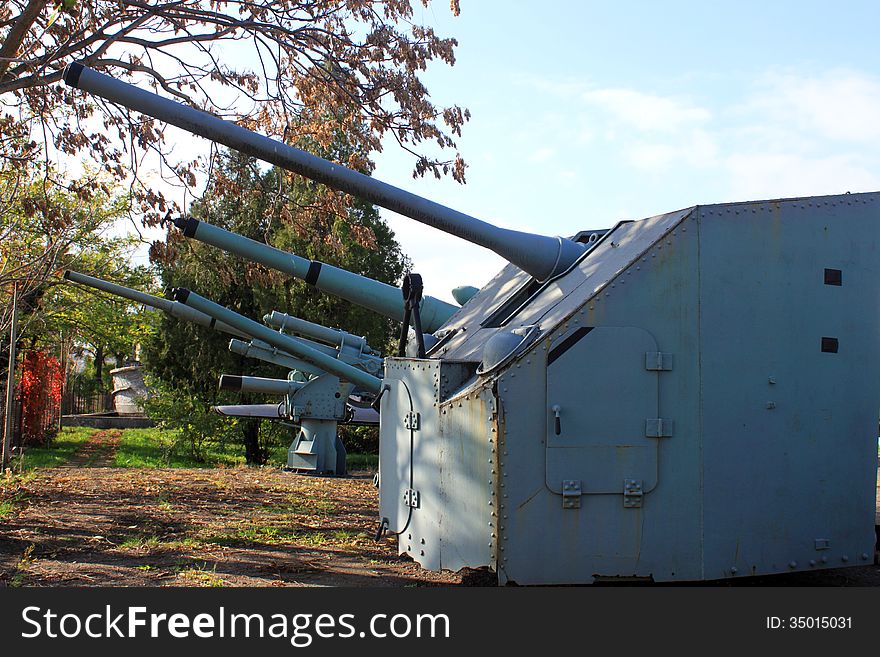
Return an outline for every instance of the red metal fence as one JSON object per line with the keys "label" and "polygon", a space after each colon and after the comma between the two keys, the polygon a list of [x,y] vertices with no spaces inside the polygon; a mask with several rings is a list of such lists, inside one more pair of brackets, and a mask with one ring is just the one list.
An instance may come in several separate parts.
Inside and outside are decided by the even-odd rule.
{"label": "red metal fence", "polygon": [[[57,404],[45,403],[39,404],[38,412],[32,414],[29,425],[25,427],[24,419],[27,412],[21,396],[20,386],[16,386],[15,398],[12,405],[11,446],[16,448],[24,443],[34,445],[48,444],[57,433],[60,427],[60,408]],[[6,423],[6,406],[4,393],[0,406],[0,436],[4,434]],[[5,393],[7,381],[3,380],[0,384],[0,389]]]}
{"label": "red metal fence", "polygon": [[[23,404],[21,386],[17,384],[13,405],[11,446],[17,447],[23,444],[37,445],[50,443],[61,427],[63,415],[72,415],[109,412],[114,410],[112,394],[107,392],[81,392],[75,384],[75,377],[71,377],[67,382],[59,404],[49,390],[39,388],[30,390]],[[6,380],[0,380],[0,437],[3,436],[5,424],[5,402]],[[38,409],[30,415],[30,427],[24,427],[25,403],[29,403],[31,409]],[[38,395],[43,397],[34,398]]]}

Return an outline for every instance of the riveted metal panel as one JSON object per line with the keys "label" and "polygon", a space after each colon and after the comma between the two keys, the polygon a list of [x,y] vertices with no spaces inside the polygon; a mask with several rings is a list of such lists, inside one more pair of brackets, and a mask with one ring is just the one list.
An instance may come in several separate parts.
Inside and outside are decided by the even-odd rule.
{"label": "riveted metal panel", "polygon": [[[627,276],[625,285],[606,286],[553,326],[548,326],[539,342],[498,375],[499,421],[503,430],[498,462],[507,486],[501,494],[501,528],[498,561],[499,581],[526,584],[590,583],[598,575],[650,577],[658,581],[701,579],[702,575],[702,488],[699,433],[698,272],[697,259],[699,230],[694,218],[690,216],[657,238],[657,242],[617,276]],[[625,478],[620,479],[614,494],[583,495],[581,509],[562,509],[561,496],[549,490],[545,482],[548,437],[555,436],[545,368],[549,352],[581,328],[592,327],[587,337],[600,327],[629,327],[645,330],[656,340],[656,350],[675,355],[672,370],[651,372],[645,369],[645,351],[636,356],[636,368],[658,380],[659,407],[664,417],[675,418],[675,437],[649,439],[659,443],[658,485],[636,505],[634,494],[629,496],[632,506],[624,507]],[[543,399],[542,413],[534,413],[534,399]],[[580,372],[571,384],[575,390],[583,383]],[[604,369],[613,380],[615,367],[609,363]],[[644,438],[646,416],[641,418],[640,435]]]}
{"label": "riveted metal panel", "polygon": [[473,388],[440,406],[440,427],[437,469],[443,505],[440,518],[441,550],[441,566],[455,572],[463,567],[493,566],[498,536],[498,474],[496,458],[497,437],[495,397],[491,389]]}
{"label": "riveted metal panel", "polygon": [[[382,400],[380,446],[380,516],[389,518],[389,531],[398,535],[399,553],[407,554],[424,567],[432,570],[491,565],[494,553],[492,524],[496,469],[492,462],[495,437],[495,401],[490,388],[460,389],[468,380],[472,380],[476,364],[424,359],[390,358],[386,360],[385,382],[389,388]],[[452,390],[460,391],[450,398]]]}
{"label": "riveted metal panel", "polygon": [[[473,538],[484,540],[501,582],[528,584],[586,583],[601,575],[649,577],[657,581],[691,580],[848,565],[870,558],[873,533],[877,401],[880,383],[870,379],[880,351],[880,320],[878,254],[878,194],[704,207],[657,230],[656,219],[632,224],[632,241],[646,244],[635,257],[616,260],[623,251],[609,251],[597,266],[608,274],[604,282],[583,295],[577,284],[538,319],[542,329],[535,342],[490,374],[462,379],[462,389],[441,395],[432,380],[433,403],[449,407],[456,416],[430,432],[435,438],[470,433],[468,426],[485,426],[473,397],[477,389],[495,391],[496,447],[484,461],[495,466],[493,503],[498,515],[477,521],[454,536],[444,532],[457,519],[455,489],[467,490],[471,500],[480,496],[450,475],[472,452],[462,440],[445,444],[457,457],[425,451],[439,481],[440,557],[419,560],[430,567],[486,564]],[[613,492],[580,495],[580,508],[549,488],[548,471],[556,449],[553,368],[577,354],[576,345],[599,329],[637,327],[655,339],[638,354],[641,375],[656,377],[658,402],[654,413],[640,414],[642,439],[658,445],[656,484],[639,473],[620,478]],[[478,358],[484,338],[498,329],[473,331],[449,342],[450,349]],[[589,485],[590,476],[559,472],[559,484],[574,492]],[[610,387],[616,386],[617,366],[611,357],[600,361]],[[450,561],[445,558],[460,544],[475,552]],[[572,390],[590,373],[571,367]],[[614,408],[609,401],[599,413],[614,425]],[[823,338],[836,340],[837,352],[822,350]],[[481,473],[468,472],[467,483],[482,481]],[[561,352],[559,347],[576,334],[581,338]]]}
{"label": "riveted metal panel", "polygon": [[[703,377],[706,578],[864,564],[872,554],[877,450],[878,376],[880,309],[880,194],[855,194],[838,196],[701,207],[701,345]],[[822,352],[822,338],[830,336],[838,339],[838,352]],[[841,285],[826,285],[827,268],[841,271]],[[817,552],[817,541],[827,548]]]}
{"label": "riveted metal panel", "polygon": [[406,387],[399,379],[399,372],[388,369],[386,363],[386,373],[383,383],[389,388],[382,397],[380,411],[380,447],[379,470],[380,485],[379,504],[379,518],[388,518],[388,528],[392,533],[404,529],[410,516],[410,509],[402,503],[404,492],[409,489],[411,475],[410,440],[410,431],[403,426],[403,419],[409,411],[410,405]]}
{"label": "riveted metal panel", "polygon": [[[563,495],[562,481],[580,479],[582,494],[623,494],[624,479],[641,479],[646,494],[657,485],[658,439],[646,437],[645,420],[658,417],[658,373],[644,368],[645,352],[658,351],[656,342],[649,332],[636,327],[605,327],[593,328],[547,365],[547,417],[546,486],[555,493]],[[568,337],[564,335],[552,344],[564,344]],[[551,346],[549,360],[559,347]]]}

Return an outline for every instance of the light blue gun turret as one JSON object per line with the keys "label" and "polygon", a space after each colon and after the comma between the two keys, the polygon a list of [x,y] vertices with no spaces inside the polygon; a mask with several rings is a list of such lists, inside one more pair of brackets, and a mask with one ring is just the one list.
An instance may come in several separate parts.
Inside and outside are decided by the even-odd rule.
{"label": "light blue gun turret", "polygon": [[296,358],[266,343],[256,340],[248,342],[236,339],[231,339],[227,348],[232,352],[247,357],[268,362],[301,374],[303,380],[322,374],[323,370],[311,364]]}
{"label": "light blue gun turret", "polygon": [[300,429],[288,452],[288,468],[345,474],[345,449],[337,435],[337,422],[349,418],[349,409],[346,402],[356,388],[371,396],[377,396],[381,390],[381,379],[370,372],[380,372],[382,362],[360,337],[278,313],[273,315],[290,330],[330,343],[323,344],[307,339],[290,336],[242,316],[186,289],[177,288],[171,291],[176,300],[217,320],[227,323],[263,344],[303,361],[326,373],[304,381],[223,375],[220,384],[222,388],[285,395],[285,415],[299,425]]}
{"label": "light blue gun turret", "polygon": [[[353,388],[351,384],[342,384],[337,377],[327,374],[325,369],[295,357],[273,345],[253,338],[248,342],[235,338],[229,343],[231,351],[291,369],[288,380],[257,377],[223,375],[220,382],[220,388],[245,392],[284,396],[285,402],[281,404],[258,404],[228,405],[216,408],[222,415],[275,419],[292,418],[301,424],[293,446],[287,463],[293,468],[345,473],[345,449],[336,434],[337,419],[345,419],[355,414],[355,409],[348,406],[349,396]],[[252,338],[250,334],[182,303],[152,295],[74,271],[65,271],[66,280],[106,292],[165,312],[174,317],[244,338]],[[288,321],[299,322],[313,334],[328,338],[342,339],[342,334],[347,337],[349,347],[345,350],[347,362],[359,362],[354,352],[363,354],[362,359],[374,372],[381,370],[381,361],[360,338],[290,317]],[[340,356],[340,350],[304,339],[285,336],[304,347],[334,359]],[[287,400],[294,398],[304,387],[307,392],[296,399],[308,399],[299,410],[291,408]],[[227,311],[243,325],[250,320],[232,311]],[[326,403],[313,405],[308,403],[324,399]]]}
{"label": "light blue gun turret", "polygon": [[248,130],[218,117],[162,97],[73,62],[66,67],[63,76],[65,83],[239,151],[370,202],[494,251],[539,281],[545,281],[563,274],[585,253],[586,245],[561,237],[550,237],[501,228],[472,217],[286,144]]}
{"label": "light blue gun turret", "polygon": [[375,375],[381,375],[383,360],[367,343],[366,338],[337,329],[330,328],[289,315],[277,311],[273,311],[263,317],[265,323],[283,332],[295,334],[316,340],[330,345],[336,350],[337,356],[341,361],[351,364]]}
{"label": "light blue gun turret", "polygon": [[356,385],[373,394],[379,394],[381,387],[381,379],[360,369],[341,361],[322,350],[297,339],[275,331],[253,320],[248,319],[185,288],[174,288],[171,293],[175,300],[210,316],[218,321],[222,321],[247,334],[328,372],[335,374],[341,379]]}
{"label": "light blue gun turret", "polygon": [[277,395],[292,395],[302,388],[306,383],[288,379],[279,379],[260,377],[223,374],[220,378],[219,385],[220,389],[249,393]]}
{"label": "light blue gun turret", "polygon": [[[251,338],[251,336],[225,323],[178,302],[146,293],[98,278],[70,270],[66,270],[63,275],[64,279],[118,296],[162,311],[175,318],[190,322],[242,338]],[[321,369],[311,364],[291,356],[268,344],[255,340],[246,343],[239,339],[231,339],[229,349],[235,353],[258,359],[309,375],[316,376],[325,372]],[[334,353],[331,348],[315,345],[329,353]]]}

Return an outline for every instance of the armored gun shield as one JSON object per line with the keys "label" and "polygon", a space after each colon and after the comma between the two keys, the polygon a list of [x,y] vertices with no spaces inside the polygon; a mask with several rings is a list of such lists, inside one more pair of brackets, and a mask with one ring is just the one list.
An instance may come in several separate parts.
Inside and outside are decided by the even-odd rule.
{"label": "armored gun shield", "polygon": [[874,546],[880,344],[880,193],[695,207],[617,226],[600,240],[566,275],[540,286],[513,267],[503,270],[447,326],[452,335],[426,359],[386,358],[386,393],[381,416],[380,507],[389,532],[400,532],[398,549],[429,568],[492,567],[502,582],[529,584],[588,583],[601,576],[649,578],[658,581],[714,579],[871,564]]}

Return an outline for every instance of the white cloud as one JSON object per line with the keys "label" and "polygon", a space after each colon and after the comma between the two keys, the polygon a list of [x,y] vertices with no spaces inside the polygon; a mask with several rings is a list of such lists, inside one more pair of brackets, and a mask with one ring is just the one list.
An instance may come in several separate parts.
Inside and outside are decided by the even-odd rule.
{"label": "white cloud", "polygon": [[711,119],[711,112],[707,109],[675,98],[655,95],[634,90],[617,88],[593,90],[583,93],[582,98],[587,104],[600,108],[617,121],[643,132],[670,133],[705,123]]}
{"label": "white cloud", "polygon": [[867,168],[858,158],[848,154],[819,157],[806,157],[796,154],[755,152],[751,153],[733,153],[726,160],[725,164],[732,196],[730,200],[739,200],[821,195],[850,192],[874,191],[880,188],[880,174]]}
{"label": "white cloud", "polygon": [[856,71],[834,70],[805,74],[769,73],[758,79],[743,101],[727,114],[724,161],[730,190],[734,198],[767,198],[880,190],[880,120],[880,79]]}
{"label": "white cloud", "polygon": [[703,129],[694,129],[667,142],[635,140],[625,146],[623,152],[630,164],[641,170],[652,172],[662,172],[674,167],[688,166],[702,168],[710,167],[716,164],[719,149],[713,135]]}
{"label": "white cloud", "polygon": [[759,81],[757,95],[747,101],[742,110],[756,119],[760,118],[785,129],[794,129],[810,139],[825,139],[860,143],[880,141],[880,79],[850,70],[834,70],[811,76],[788,74],[769,74]]}

